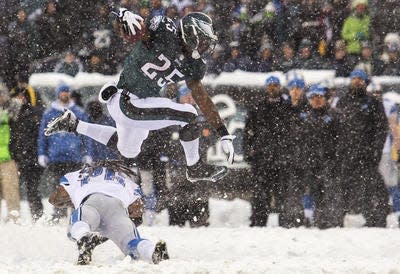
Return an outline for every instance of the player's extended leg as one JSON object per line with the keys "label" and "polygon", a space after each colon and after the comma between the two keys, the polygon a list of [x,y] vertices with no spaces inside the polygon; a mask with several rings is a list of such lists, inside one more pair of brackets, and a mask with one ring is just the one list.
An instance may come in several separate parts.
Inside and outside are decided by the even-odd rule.
{"label": "player's extended leg", "polygon": [[[196,110],[192,105],[178,103],[166,98],[139,98],[132,94],[129,95],[118,92],[108,101],[107,106],[110,114],[117,123],[117,127],[132,128],[139,128],[151,130],[157,130],[174,125],[178,125],[182,127],[180,134],[180,141],[184,149],[187,165],[187,178],[192,182],[205,180],[214,182],[225,176],[227,172],[227,168],[222,166],[215,166],[206,164],[200,159],[199,150],[199,139],[201,131],[196,122],[196,119],[198,114]],[[118,131],[118,138],[122,138],[121,137]]]}
{"label": "player's extended leg", "polygon": [[146,239],[141,238],[136,227],[129,217],[120,200],[115,198],[99,194],[93,194],[93,199],[88,203],[96,203],[99,211],[102,217],[102,223],[99,229],[102,234],[114,242],[121,250],[126,255],[130,255],[134,260],[138,259],[150,262],[156,263],[169,258],[165,242],[161,241],[156,244]]}
{"label": "player's extended leg", "polygon": [[74,211],[71,216],[70,225],[68,230],[68,234],[69,238],[77,242],[78,249],[79,253],[77,263],[79,265],[86,265],[90,263],[92,258],[92,253],[95,247],[108,240],[108,239],[97,234],[91,233],[96,230],[100,223],[100,216],[96,208],[90,205],[83,204],[82,206]]}
{"label": "player's extended leg", "polygon": [[[188,167],[187,172],[187,178],[192,182],[205,180],[214,182],[224,177],[227,173],[227,168],[222,166],[214,166],[205,164],[200,158],[199,153],[199,132],[194,123],[197,116],[197,111],[192,105],[176,103],[169,99],[165,98],[147,98],[141,99],[132,94],[128,95],[119,91],[107,100],[107,107],[109,112],[116,123],[117,127],[117,135],[113,127],[91,124],[82,121],[78,121],[73,113],[68,110],[61,116],[49,123],[45,131],[45,135],[50,135],[60,131],[78,132],[109,146],[116,144],[120,153],[127,158],[134,158],[139,154],[141,145],[147,136],[149,130],[156,130],[175,125],[180,125],[182,128],[180,136],[182,146],[183,146]],[[131,139],[135,137],[135,142]]]}

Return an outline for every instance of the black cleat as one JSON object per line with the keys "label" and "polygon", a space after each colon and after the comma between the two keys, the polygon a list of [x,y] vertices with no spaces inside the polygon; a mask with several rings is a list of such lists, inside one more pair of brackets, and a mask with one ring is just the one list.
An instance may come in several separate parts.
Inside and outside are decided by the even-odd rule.
{"label": "black cleat", "polygon": [[208,181],[215,182],[225,177],[228,171],[227,167],[223,166],[218,166],[210,165],[205,163],[201,160],[199,160],[195,165],[187,167],[186,174],[187,179],[191,182],[204,181]]}
{"label": "black cleat", "polygon": [[77,128],[78,121],[74,113],[68,109],[65,109],[63,114],[48,123],[44,131],[45,136],[49,136],[60,132],[71,132],[76,133],[76,126]]}
{"label": "black cleat", "polygon": [[95,234],[90,234],[92,235],[85,236],[80,239],[82,240],[77,241],[78,249],[79,253],[77,263],[79,265],[89,265],[92,259],[92,254],[95,247],[103,243],[109,239]]}
{"label": "black cleat", "polygon": [[152,256],[152,260],[154,264],[157,264],[162,261],[170,259],[169,258],[168,252],[167,250],[166,243],[163,241],[159,241],[156,245]]}

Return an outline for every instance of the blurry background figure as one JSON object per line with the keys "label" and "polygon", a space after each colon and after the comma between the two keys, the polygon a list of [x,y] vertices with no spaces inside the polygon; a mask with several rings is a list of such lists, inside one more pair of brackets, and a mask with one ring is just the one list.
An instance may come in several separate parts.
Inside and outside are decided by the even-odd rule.
{"label": "blurry background figure", "polygon": [[276,69],[284,72],[285,73],[289,71],[294,68],[295,68],[295,51],[293,45],[289,43],[283,43],[281,47],[282,52],[281,53],[280,57],[277,62],[278,66]]}
{"label": "blurry background figure", "polygon": [[267,72],[274,71],[275,69],[275,62],[272,50],[273,50],[272,45],[268,43],[262,45],[259,51],[259,57],[256,62],[257,70],[259,72]]}
{"label": "blurry background figure", "polygon": [[400,51],[400,44],[392,43],[394,44],[390,44],[387,48],[387,52],[388,58],[384,65],[383,73],[381,74],[385,75],[396,76],[400,75],[400,55],[399,57]]}
{"label": "blurry background figure", "polygon": [[54,72],[67,74],[73,77],[80,72],[84,71],[83,70],[83,65],[80,61],[72,51],[68,51],[65,55],[65,57],[57,63],[54,69]]}
{"label": "blurry background figure", "polygon": [[16,222],[20,215],[20,206],[19,177],[15,161],[11,158],[11,154],[9,149],[10,137],[10,123],[9,121],[17,111],[10,108],[17,108],[19,107],[10,106],[9,98],[7,89],[1,85],[0,90],[0,185],[1,189],[0,193],[0,197],[5,200],[7,207],[7,215],[6,220]]}
{"label": "blurry background figure", "polygon": [[347,52],[351,55],[355,55],[359,56],[361,52],[361,42],[370,40],[370,32],[371,20],[368,10],[368,0],[352,0],[351,3],[352,12],[345,20],[342,27],[341,33],[342,39],[344,39],[346,43],[347,47]]}
{"label": "blurry background figure", "polygon": [[44,104],[44,102],[42,102],[40,94],[29,84],[29,74],[22,72],[16,75],[15,74],[16,85],[10,91],[11,94],[15,93],[15,90],[18,89],[28,94],[29,96],[30,104],[35,107],[37,106],[41,108],[43,108]]}
{"label": "blurry background figure", "polygon": [[17,87],[12,90],[10,95],[19,107],[15,117],[10,118],[10,128],[12,133],[10,143],[10,150],[12,154],[12,158],[16,161],[20,177],[20,186],[25,185],[27,192],[26,196],[29,204],[32,219],[35,223],[43,214],[43,207],[41,194],[40,194],[38,189],[43,168],[37,162],[32,160],[33,158],[37,159],[37,142],[40,123],[43,113],[43,109],[40,107],[31,105],[32,100],[27,89]]}
{"label": "blurry background figure", "polygon": [[361,70],[354,70],[350,75],[350,84],[348,92],[338,101],[337,108],[339,115],[338,147],[337,151],[339,168],[339,177],[343,191],[344,203],[344,209],[347,214],[362,214],[366,221],[366,226],[373,227],[386,227],[386,216],[390,213],[389,198],[382,177],[378,171],[379,163],[381,159],[382,152],[387,135],[388,128],[388,124],[384,109],[382,102],[366,92],[366,90],[369,79],[367,73]]}
{"label": "blurry background figure", "polygon": [[[38,140],[38,162],[45,170],[42,177],[46,186],[47,190],[51,190],[57,186],[61,177],[66,173],[76,170],[84,163],[88,163],[92,162],[92,157],[93,141],[87,137],[74,135],[75,134],[64,132],[59,134],[48,136],[44,136],[44,129],[49,122],[62,114],[65,108],[69,109],[80,119],[88,122],[88,118],[83,109],[78,106],[70,98],[70,87],[65,84],[61,84],[55,90],[56,96],[56,100],[52,102],[50,107],[43,115],[40,126]],[[67,211],[64,209],[55,209],[52,222],[57,223],[63,218],[67,217]]]}
{"label": "blurry background figure", "polygon": [[284,227],[292,227],[296,225],[290,217],[286,216],[287,211],[284,207],[284,203],[287,192],[287,181],[289,173],[287,169],[288,157],[288,136],[289,116],[292,115],[289,110],[289,104],[282,97],[282,89],[279,78],[271,76],[265,80],[264,97],[261,101],[256,103],[249,109],[244,130],[243,145],[245,159],[251,166],[251,177],[250,182],[251,196],[250,201],[252,209],[251,222],[250,226],[266,226],[270,213],[279,213],[279,224]]}
{"label": "blurry background figure", "polygon": [[377,76],[383,74],[384,64],[374,53],[371,43],[367,41],[363,41],[361,44],[361,56],[356,60],[355,69],[360,69],[366,71],[368,75],[373,76]]}
{"label": "blurry background figure", "polygon": [[243,55],[239,47],[239,43],[235,41],[235,42],[230,43],[230,56],[226,61],[223,67],[223,71],[226,72],[232,72],[236,70],[249,71],[253,71],[253,67],[251,59],[247,56]]}
{"label": "blurry background figure", "polygon": [[214,49],[214,50],[210,56],[208,57],[207,62],[208,67],[207,72],[209,74],[217,76],[218,75],[223,71],[224,60],[225,58],[225,53],[224,49],[221,45],[217,44]]}
{"label": "blurry background figure", "polygon": [[162,16],[166,15],[166,9],[163,5],[162,1],[160,0],[152,0],[150,1],[151,5],[151,13],[150,11],[151,17],[158,16]]}
{"label": "blurry background figure", "polygon": [[388,33],[385,37],[383,41],[383,46],[384,51],[383,51],[381,56],[380,57],[385,63],[388,62],[389,59],[388,52],[387,52],[390,47],[393,48],[400,45],[400,37],[399,33]]}
{"label": "blurry background figure", "polygon": [[315,47],[309,39],[303,38],[299,46],[299,50],[297,55],[295,59],[295,67],[299,69],[313,70],[314,69],[324,69],[326,66],[325,62],[319,55]]}
{"label": "blurry background figure", "polygon": [[303,179],[304,195],[303,203],[304,201],[305,225],[310,226],[316,225],[319,228],[329,228],[343,225],[343,213],[340,212],[343,208],[340,187],[340,183],[336,176],[336,156],[338,121],[337,115],[331,110],[327,100],[327,88],[321,85],[317,84],[311,85],[306,94],[310,108],[307,117],[304,121],[303,152],[301,160],[305,166]]}
{"label": "blurry background figure", "polygon": [[288,83],[288,87],[287,85],[289,97],[290,102],[293,107],[297,107],[304,106],[306,103],[305,90],[305,83],[303,79],[297,76],[294,77],[296,78],[291,79]]}
{"label": "blurry background figure", "polygon": [[116,67],[109,63],[110,59],[109,61],[103,54],[101,50],[93,50],[90,55],[86,69],[87,72],[93,73],[97,72],[106,75],[112,75],[116,73]]}
{"label": "blurry background figure", "polygon": [[70,98],[73,103],[74,101],[74,104],[82,108],[84,107],[84,105],[82,99],[82,94],[79,92],[75,90],[73,90],[70,94]]}
{"label": "blurry background figure", "polygon": [[353,63],[351,59],[347,54],[346,49],[346,45],[344,41],[342,40],[337,40],[335,43],[333,55],[329,69],[334,69],[336,72],[336,77],[348,77],[353,68]]}
{"label": "blurry background figure", "polygon": [[398,152],[400,148],[399,113],[399,105],[389,96],[382,96],[382,87],[379,83],[371,82],[367,88],[367,92],[382,102],[389,125],[389,129],[383,149],[381,159],[379,165],[379,171],[383,178],[385,185],[388,190],[393,212],[399,216],[400,216],[400,192],[398,183],[399,179],[399,173],[398,168],[399,156]]}

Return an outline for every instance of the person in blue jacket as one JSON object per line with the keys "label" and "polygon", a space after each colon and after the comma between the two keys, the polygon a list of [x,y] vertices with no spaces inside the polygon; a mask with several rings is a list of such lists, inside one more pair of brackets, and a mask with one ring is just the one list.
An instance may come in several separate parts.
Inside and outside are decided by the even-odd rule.
{"label": "person in blue jacket", "polygon": [[[79,169],[83,163],[91,163],[92,159],[91,155],[93,155],[92,151],[93,141],[87,137],[64,132],[58,135],[44,136],[44,130],[48,122],[63,114],[64,109],[69,109],[78,117],[84,121],[88,121],[88,117],[82,108],[76,105],[70,98],[70,87],[65,84],[60,84],[56,89],[56,100],[52,102],[50,106],[43,115],[40,126],[38,140],[38,164],[46,169],[43,177],[46,181],[47,186],[51,189],[58,185],[60,177],[69,172]],[[67,213],[66,209],[56,209],[53,218],[53,222],[58,222],[61,217],[66,217]]]}

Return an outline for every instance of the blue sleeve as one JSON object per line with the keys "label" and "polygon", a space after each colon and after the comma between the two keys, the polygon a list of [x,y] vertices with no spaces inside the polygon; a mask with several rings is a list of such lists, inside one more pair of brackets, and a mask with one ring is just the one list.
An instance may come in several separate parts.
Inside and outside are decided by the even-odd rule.
{"label": "blue sleeve", "polygon": [[66,176],[62,176],[60,179],[60,185],[65,185],[66,186],[70,185],[70,184]]}

